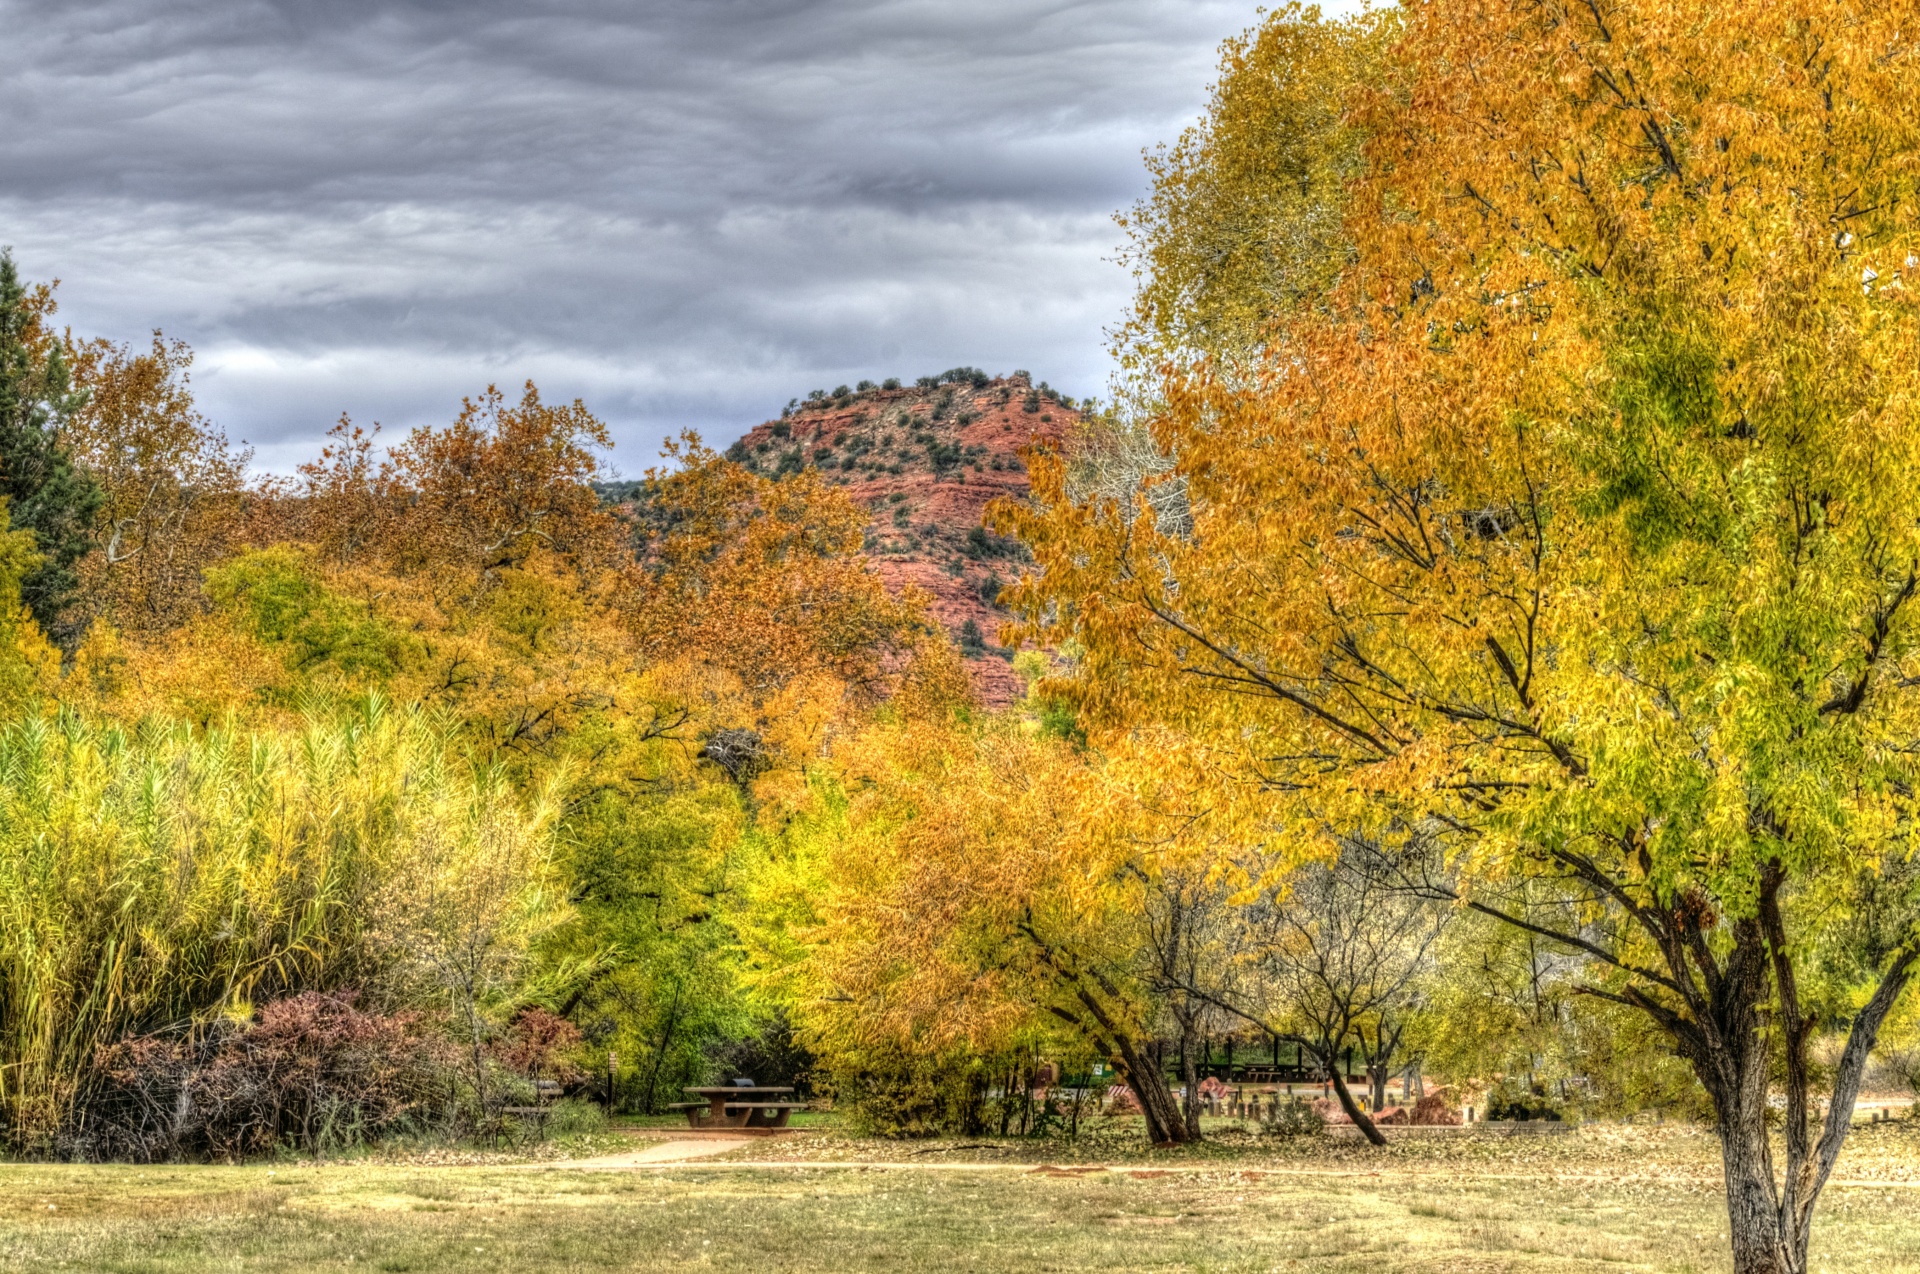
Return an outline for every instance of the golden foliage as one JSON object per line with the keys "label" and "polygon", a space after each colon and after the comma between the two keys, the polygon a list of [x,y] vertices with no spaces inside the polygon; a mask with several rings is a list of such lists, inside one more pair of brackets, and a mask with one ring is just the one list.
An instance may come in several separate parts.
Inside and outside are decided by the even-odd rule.
{"label": "golden foliage", "polygon": [[1916,541],[1914,253],[1916,93],[1900,14],[1880,9],[1813,21],[1789,7],[1727,4],[1682,20],[1653,5],[1609,10],[1604,32],[1588,8],[1436,4],[1417,11],[1397,57],[1419,70],[1407,96],[1367,99],[1372,165],[1347,221],[1359,252],[1322,309],[1297,315],[1261,384],[1238,388],[1201,373],[1170,380],[1154,435],[1193,511],[1189,529],[1133,519],[1128,509],[1065,500],[1063,463],[1045,458],[1033,469],[1044,512],[1004,514],[1034,545],[1044,572],[1017,592],[1039,641],[1078,641],[1085,653],[1072,688],[1093,721],[1120,732],[1141,720],[1171,721],[1206,746],[1253,808],[1291,807],[1297,829],[1444,818],[1473,829],[1477,852],[1644,835],[1668,886],[1779,854],[1807,872],[1828,852],[1885,852],[1900,809],[1892,788],[1920,710],[1903,675]]}
{"label": "golden foliage", "polygon": [[393,574],[446,573],[448,588],[472,588],[474,578],[521,565],[538,550],[553,554],[584,573],[618,576],[624,539],[618,520],[599,500],[589,484],[602,473],[595,451],[611,446],[604,425],[577,400],[566,406],[547,404],[530,381],[516,404],[492,385],[478,400],[464,400],[456,421],[442,429],[418,428],[384,459],[373,456],[373,436],[342,420],[318,460],[302,467],[300,484],[279,493],[283,529],[264,536],[312,543],[331,563],[379,567]]}

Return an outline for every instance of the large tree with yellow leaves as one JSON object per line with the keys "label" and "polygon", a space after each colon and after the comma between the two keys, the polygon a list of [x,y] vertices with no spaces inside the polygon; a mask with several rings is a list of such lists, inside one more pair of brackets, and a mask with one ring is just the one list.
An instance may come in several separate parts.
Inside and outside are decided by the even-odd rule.
{"label": "large tree with yellow leaves", "polygon": [[[1392,62],[1347,107],[1368,136],[1366,169],[1347,189],[1343,228],[1352,251],[1325,292],[1277,319],[1260,375],[1172,374],[1152,432],[1166,467],[1131,501],[1074,499],[1063,461],[1035,464],[1036,509],[1004,515],[1033,544],[1040,571],[1018,594],[1033,636],[1084,651],[1072,685],[1095,732],[1176,726],[1213,765],[1218,808],[1248,836],[1304,859],[1344,834],[1439,843],[1463,904],[1498,913],[1490,882],[1544,876],[1569,900],[1548,935],[1593,959],[1588,991],[1649,1014],[1711,1095],[1722,1142],[1736,1271],[1804,1271],[1813,1207],[1844,1143],[1869,1051],[1920,959],[1915,789],[1920,783],[1920,294],[1920,79],[1912,3],[1435,0],[1406,8]],[[1829,1032],[1838,1046],[1828,1085],[1816,1085],[1811,1043]]]}

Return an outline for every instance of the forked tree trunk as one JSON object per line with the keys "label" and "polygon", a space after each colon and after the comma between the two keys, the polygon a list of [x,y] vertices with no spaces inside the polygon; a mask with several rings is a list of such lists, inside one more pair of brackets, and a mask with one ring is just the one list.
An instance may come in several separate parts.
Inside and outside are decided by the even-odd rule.
{"label": "forked tree trunk", "polygon": [[[1898,957],[1869,1002],[1856,1016],[1834,1078],[1828,1107],[1815,1141],[1806,1050],[1812,1024],[1802,1018],[1789,971],[1784,993],[1766,977],[1763,963],[1757,977],[1742,976],[1770,951],[1743,933],[1729,962],[1714,1029],[1676,1034],[1676,1040],[1713,1100],[1721,1144],[1734,1274],[1806,1274],[1813,1211],[1847,1137],[1866,1063],[1888,1010],[1909,978],[1913,953]],[[1785,1035],[1784,1100],[1784,1172],[1776,1173],[1767,1120],[1771,1093],[1769,1037],[1760,1030],[1760,1012],[1776,994],[1779,1000],[1779,1027]]]}
{"label": "forked tree trunk", "polygon": [[[1885,1018],[1910,980],[1920,953],[1920,935],[1914,936],[1889,959],[1873,996],[1854,1016],[1816,1141],[1807,1047],[1815,1026],[1801,1002],[1777,898],[1786,875],[1776,860],[1761,870],[1757,916],[1733,922],[1731,947],[1723,959],[1711,951],[1704,937],[1711,915],[1702,898],[1685,897],[1640,908],[1634,917],[1659,944],[1666,976],[1640,974],[1678,1000],[1633,987],[1623,994],[1589,991],[1645,1011],[1667,1033],[1713,1100],[1721,1144],[1734,1274],[1806,1274],[1813,1211],[1847,1137],[1866,1063]],[[1776,1173],[1767,1120],[1774,1086],[1771,1063],[1775,1029],[1782,1047],[1784,1171]]]}

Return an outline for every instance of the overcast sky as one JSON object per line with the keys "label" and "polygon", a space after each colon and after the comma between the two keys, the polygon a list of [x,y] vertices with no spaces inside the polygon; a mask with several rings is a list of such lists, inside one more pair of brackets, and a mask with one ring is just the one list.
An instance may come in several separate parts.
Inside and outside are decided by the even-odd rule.
{"label": "overcast sky", "polygon": [[1021,366],[1076,396],[1105,388],[1103,335],[1130,295],[1111,215],[1143,192],[1142,148],[1173,139],[1202,107],[1220,40],[1257,20],[1253,0],[614,0],[511,4],[482,0],[141,0],[118,3],[0,0],[0,234],[29,278],[61,277],[62,319],[81,333],[139,341],[156,325],[196,347],[196,393],[209,416],[258,447],[261,468],[289,468],[343,412],[395,428],[449,419],[461,394],[533,377],[551,398],[582,397],[615,428],[617,467],[643,470],[663,436],[690,424],[721,444],[809,389],[970,364],[1001,373]]}

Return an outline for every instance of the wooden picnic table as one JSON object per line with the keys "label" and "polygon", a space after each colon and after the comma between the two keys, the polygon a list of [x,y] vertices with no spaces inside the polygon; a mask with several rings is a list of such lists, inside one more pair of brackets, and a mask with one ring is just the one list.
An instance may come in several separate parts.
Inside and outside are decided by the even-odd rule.
{"label": "wooden picnic table", "polygon": [[550,1106],[506,1106],[500,1108],[501,1115],[515,1119],[524,1125],[532,1125],[532,1140],[544,1140],[547,1119],[553,1113]]}
{"label": "wooden picnic table", "polygon": [[684,1091],[702,1096],[704,1101],[674,1103],[671,1108],[685,1110],[691,1127],[698,1129],[717,1128],[786,1128],[791,1111],[805,1104],[777,1099],[795,1091],[791,1086],[731,1086],[688,1087]]}

